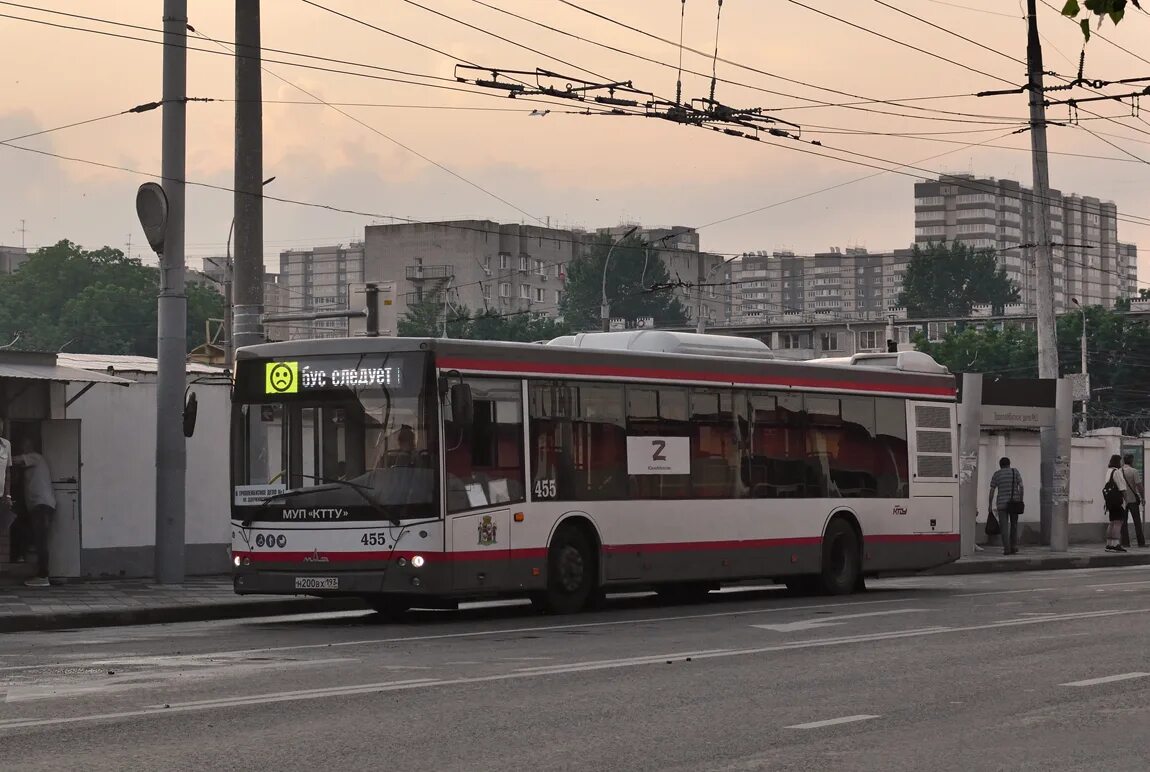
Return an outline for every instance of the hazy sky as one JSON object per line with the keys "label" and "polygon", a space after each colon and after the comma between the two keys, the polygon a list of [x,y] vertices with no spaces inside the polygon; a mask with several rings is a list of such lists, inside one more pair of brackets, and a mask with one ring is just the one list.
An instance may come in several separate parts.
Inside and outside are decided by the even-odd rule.
{"label": "hazy sky", "polygon": [[[802,138],[821,140],[822,148],[781,139],[757,143],[654,119],[563,114],[578,106],[558,101],[546,117],[528,116],[539,105],[444,81],[382,72],[379,67],[450,79],[457,60],[506,69],[543,69],[589,78],[588,71],[673,98],[679,49],[551,0],[419,0],[442,17],[403,0],[320,0],[328,7],[450,55],[439,54],[296,0],[263,0],[263,46],[352,62],[346,65],[265,51],[265,58],[310,65],[266,64],[264,99],[312,104],[268,104],[265,109],[265,176],[277,176],[267,194],[374,213],[378,219],[267,201],[265,208],[266,257],[273,267],[282,248],[362,239],[364,225],[394,216],[431,220],[466,218],[521,221],[527,216],[418,157],[413,150],[552,225],[595,227],[627,221],[701,227],[703,249],[722,252],[787,248],[803,253],[850,245],[885,251],[913,241],[913,179],[892,172],[721,223],[717,221],[871,175],[876,171],[809,151],[889,168],[896,163],[1031,182],[1027,134],[1010,134],[1026,120],[1026,96],[958,97],[1025,81],[1025,24],[1019,0],[891,0],[891,4],[971,40],[962,40],[871,0],[801,0],[725,0],[719,32],[719,56],[760,72],[719,61],[716,99],[732,106],[761,108],[802,126]],[[0,4],[0,140],[124,110],[161,97],[161,45],[22,21],[14,16],[159,41],[162,0],[40,0],[43,8],[149,28],[137,29]],[[68,238],[90,247],[108,244],[146,254],[134,211],[134,190],[146,177],[0,147],[0,243],[20,244],[23,222],[29,248]],[[1051,155],[1052,186],[1117,202],[1120,213],[1150,217],[1150,170],[1127,154],[1150,159],[1150,123],[1116,102],[1083,106],[1116,121],[1092,120],[1050,129],[1050,150],[1087,156]],[[160,170],[160,116],[158,109],[19,140],[19,145],[151,173]],[[188,105],[188,180],[231,186],[233,105],[226,101]],[[191,188],[188,193],[188,259],[223,253],[233,203],[229,192]],[[679,40],[681,0],[573,0],[576,4],[666,39]],[[233,62],[216,44],[190,35],[189,69],[188,96],[228,99],[233,96]],[[1080,31],[1039,0],[1046,69],[1074,76],[1081,47]],[[1088,47],[1086,76],[1105,80],[1150,75],[1150,64],[1096,37]],[[234,38],[231,1],[189,0],[189,21],[201,34],[223,42]],[[715,50],[716,0],[686,0],[685,44],[700,51]],[[1102,29],[1105,37],[1150,61],[1150,16],[1132,12],[1120,26]],[[1148,226],[1119,222],[1119,237],[1143,248],[1141,276],[1150,278]],[[710,77],[683,73],[683,97],[707,96]],[[510,17],[492,5],[628,53],[620,53]],[[277,75],[331,102],[369,104],[341,108],[374,131],[305,95]],[[683,67],[709,76],[711,58],[686,51]],[[444,17],[457,19],[542,52],[536,54]],[[870,32],[918,46],[957,65],[905,47]],[[903,104],[817,105],[913,98]],[[1055,107],[1049,117],[1066,122],[1066,107]],[[314,66],[372,75],[366,77],[316,70]],[[852,21],[856,29],[817,12]]]}

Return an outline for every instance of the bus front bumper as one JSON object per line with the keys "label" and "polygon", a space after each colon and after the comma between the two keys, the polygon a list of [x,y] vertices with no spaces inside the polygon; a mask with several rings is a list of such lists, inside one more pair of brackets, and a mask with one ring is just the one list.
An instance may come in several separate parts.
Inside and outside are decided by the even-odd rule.
{"label": "bus front bumper", "polygon": [[262,594],[330,596],[353,595],[359,596],[385,594],[420,595],[434,595],[448,592],[451,587],[451,571],[448,565],[433,565],[429,563],[419,568],[393,566],[386,569],[324,572],[309,570],[239,568],[233,572],[233,588],[238,595]]}

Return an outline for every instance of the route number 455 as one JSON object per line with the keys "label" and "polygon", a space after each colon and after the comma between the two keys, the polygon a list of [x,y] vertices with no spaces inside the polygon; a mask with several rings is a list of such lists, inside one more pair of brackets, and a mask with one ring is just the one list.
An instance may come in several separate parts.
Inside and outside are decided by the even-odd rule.
{"label": "route number 455", "polygon": [[556,481],[552,479],[546,479],[544,480],[536,480],[534,487],[534,497],[538,499],[553,499],[557,496]]}

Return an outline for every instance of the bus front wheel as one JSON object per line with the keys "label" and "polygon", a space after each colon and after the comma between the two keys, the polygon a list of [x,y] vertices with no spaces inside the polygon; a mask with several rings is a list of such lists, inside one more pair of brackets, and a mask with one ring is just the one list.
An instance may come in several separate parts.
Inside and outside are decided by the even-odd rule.
{"label": "bus front wheel", "polygon": [[844,595],[855,591],[862,585],[860,544],[858,534],[848,521],[838,518],[831,521],[824,536],[821,573],[819,577],[821,588],[825,593],[832,595]]}
{"label": "bus front wheel", "polygon": [[571,526],[561,527],[555,536],[549,550],[548,561],[547,590],[532,600],[536,606],[555,614],[569,614],[576,613],[588,605],[597,590],[598,570],[592,543],[582,528]]}

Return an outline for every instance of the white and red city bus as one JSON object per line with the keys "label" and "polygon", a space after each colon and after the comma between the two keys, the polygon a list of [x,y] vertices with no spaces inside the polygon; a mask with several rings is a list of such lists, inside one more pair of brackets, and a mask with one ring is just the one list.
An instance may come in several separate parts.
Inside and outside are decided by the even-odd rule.
{"label": "white and red city bus", "polygon": [[955,378],[928,356],[914,351],[798,362],[774,357],[762,343],[750,339],[649,330],[569,336],[542,345],[437,339],[373,338],[307,340],[259,345],[237,351],[234,397],[232,547],[235,592],[360,596],[380,610],[452,606],[464,599],[523,595],[556,612],[578,611],[606,590],[643,587],[678,596],[703,594],[725,582],[762,578],[836,594],[860,589],[866,576],[927,569],[958,558]]}

